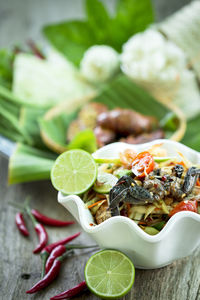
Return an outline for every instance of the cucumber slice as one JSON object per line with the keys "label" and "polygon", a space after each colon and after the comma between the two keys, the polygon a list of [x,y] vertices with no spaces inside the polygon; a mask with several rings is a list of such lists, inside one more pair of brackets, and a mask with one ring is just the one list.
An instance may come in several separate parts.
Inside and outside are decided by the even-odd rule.
{"label": "cucumber slice", "polygon": [[119,171],[117,170],[114,172],[115,176],[118,176],[116,177],[120,178],[125,175],[129,175],[133,174],[132,170],[124,169],[119,169]]}
{"label": "cucumber slice", "polygon": [[155,235],[159,233],[159,231],[153,227],[147,226],[144,230],[147,234],[151,235]]}
{"label": "cucumber slice", "polygon": [[152,226],[153,227],[159,231],[161,231],[164,226],[166,223],[165,221],[161,221],[157,223]]}

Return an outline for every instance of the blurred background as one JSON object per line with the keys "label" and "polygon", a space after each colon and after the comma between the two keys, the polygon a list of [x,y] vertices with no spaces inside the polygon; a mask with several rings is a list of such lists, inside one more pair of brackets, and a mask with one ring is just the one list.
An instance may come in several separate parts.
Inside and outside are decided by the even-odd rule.
{"label": "blurred background", "polygon": [[[31,235],[32,241],[23,239],[16,231],[14,220],[16,212],[14,208],[8,205],[9,200],[18,203],[22,203],[27,195],[31,195],[33,205],[44,213],[62,219],[73,217],[57,203],[57,193],[53,188],[49,180],[24,183],[22,179],[27,179],[27,175],[22,178],[18,178],[20,183],[8,186],[8,160],[0,156],[0,192],[1,196],[0,207],[0,244],[5,246],[0,248],[0,271],[0,299],[4,300],[26,299],[25,294],[26,289],[39,279],[41,267],[38,257],[32,255],[33,244],[36,244],[37,239],[32,228]],[[41,30],[44,25],[75,19],[84,19],[84,0],[0,0],[0,48],[8,48],[17,45],[24,45],[30,38],[40,45],[46,42],[42,35]],[[137,270],[136,280],[134,288],[129,295],[122,299],[141,300],[196,300],[200,299],[199,289],[200,267],[199,269],[200,258],[199,251],[196,251],[193,256],[178,261],[164,268],[151,271]],[[53,293],[51,288],[45,291],[45,295],[42,293],[31,299],[46,300],[55,293],[71,287],[79,280],[83,279],[83,270],[85,263],[91,254],[86,254],[76,260],[71,259],[63,269],[59,278],[53,285]],[[155,13],[155,20],[159,22],[193,1],[187,0],[152,0]],[[193,128],[193,134],[197,132],[199,137],[195,140],[189,140],[192,130],[187,133],[184,143],[198,150],[199,152],[200,142],[199,129],[200,111],[196,118],[188,121],[188,128]],[[52,242],[62,238],[67,234],[74,233],[82,229],[77,223],[72,229],[61,229],[59,232],[55,229],[48,229]],[[101,0],[112,14],[117,0]],[[83,232],[78,240],[84,243],[90,243],[90,238]],[[93,300],[97,298],[90,294],[75,299]],[[24,169],[24,161],[30,161],[22,156],[21,163]],[[3,118],[0,114],[0,127]],[[48,179],[49,174],[45,175],[43,179]],[[196,73],[192,78],[196,82]],[[199,89],[195,90],[199,98]],[[30,172],[35,169],[30,166]],[[40,85],[38,89],[39,94],[41,90]],[[57,154],[53,153],[53,160]],[[41,161],[40,159],[38,165],[40,168]],[[18,167],[18,159],[15,166]],[[34,168],[35,166],[35,160],[33,159]],[[13,175],[18,174],[13,171]]]}
{"label": "blurred background", "polygon": [[[64,20],[69,20],[75,18],[83,18],[84,15],[83,10],[83,0],[33,0],[35,1],[29,0],[0,0],[0,47],[22,42],[29,38],[39,41],[42,39],[40,32],[41,28],[44,24],[58,22]],[[152,0],[155,10],[156,20],[159,21],[168,16],[190,2],[189,0]],[[103,1],[112,13],[115,2],[115,0],[105,0]]]}

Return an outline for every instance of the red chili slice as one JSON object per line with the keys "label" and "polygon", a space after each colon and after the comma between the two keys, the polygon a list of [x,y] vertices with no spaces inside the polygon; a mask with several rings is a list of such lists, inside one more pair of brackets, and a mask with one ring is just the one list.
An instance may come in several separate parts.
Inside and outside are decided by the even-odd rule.
{"label": "red chili slice", "polygon": [[196,184],[198,186],[200,186],[200,179],[198,177]]}
{"label": "red chili slice", "polygon": [[147,151],[146,151],[139,153],[134,160],[132,164],[132,172],[138,177],[145,177],[145,175],[150,173],[154,168],[155,163],[154,162],[153,156]]}
{"label": "red chili slice", "polygon": [[197,201],[195,200],[191,201],[185,200],[186,201],[182,201],[175,206],[169,214],[170,217],[177,213],[181,211],[189,211],[197,213]]}

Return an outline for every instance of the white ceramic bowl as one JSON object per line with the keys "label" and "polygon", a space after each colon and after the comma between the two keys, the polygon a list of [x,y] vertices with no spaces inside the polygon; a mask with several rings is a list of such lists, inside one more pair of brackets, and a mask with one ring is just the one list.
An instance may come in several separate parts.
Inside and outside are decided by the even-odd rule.
{"label": "white ceramic bowl", "polygon": [[[58,202],[68,209],[81,225],[84,231],[88,233],[97,243],[102,248],[110,248],[120,250],[128,255],[132,260],[136,267],[146,269],[159,268],[169,264],[175,260],[189,255],[200,245],[200,215],[192,212],[180,212],[173,216],[167,223],[163,230],[155,236],[151,236],[144,232],[137,224],[127,217],[119,216],[113,217],[96,226],[89,225],[93,220],[92,216],[89,210],[85,208],[84,204],[80,197],[73,195],[66,196],[59,192],[58,195]],[[169,155],[177,155],[175,150],[182,152],[188,159],[194,163],[200,163],[200,153],[197,152],[177,142],[166,140],[159,140],[148,143],[137,145],[131,145],[123,143],[114,143],[106,146],[96,151],[93,155],[95,156],[104,153],[111,154],[115,156],[120,152],[127,148],[132,148],[139,152],[144,151],[154,144],[163,143],[163,147],[168,150]]]}

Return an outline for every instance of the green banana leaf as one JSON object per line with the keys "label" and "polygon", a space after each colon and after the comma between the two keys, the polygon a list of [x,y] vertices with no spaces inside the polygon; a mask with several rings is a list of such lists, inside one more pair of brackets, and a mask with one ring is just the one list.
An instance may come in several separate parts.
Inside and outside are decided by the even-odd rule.
{"label": "green banana leaf", "polygon": [[[125,77],[121,75],[106,86],[103,89],[102,93],[91,100],[107,104],[110,109],[115,107],[132,108],[144,114],[152,115],[158,118],[166,129],[166,132],[172,134],[176,129],[176,123],[173,122],[175,113],[161,103],[157,101],[142,89],[133,83]],[[49,179],[50,177],[50,170],[57,156],[57,155],[47,150],[42,150],[20,143],[17,147],[9,162],[9,182],[10,184],[36,180]],[[85,102],[85,98],[83,101],[80,101],[73,106],[69,114],[69,102],[66,107],[68,112],[63,111],[63,104],[59,114],[58,107],[55,108],[58,114],[51,119],[46,120],[45,118],[40,119],[40,125],[43,133],[57,145],[65,148],[64,151],[68,149],[81,148],[87,151],[92,152],[96,150],[96,144],[94,135],[92,131],[86,130],[75,136],[73,141],[69,144],[65,144],[66,132],[66,127],[77,115],[78,111],[77,106],[81,107]],[[182,142],[192,148],[200,151],[200,136],[198,132],[200,122],[200,118],[197,117],[189,122],[185,137],[183,138]],[[30,111],[25,109],[23,117],[21,121],[25,127],[30,136],[34,140],[34,136],[38,138],[39,132],[37,122],[34,124],[35,128],[33,131],[27,130],[28,126],[34,121],[34,113],[36,117],[42,115],[43,111]]]}
{"label": "green banana leaf", "polygon": [[24,142],[24,139],[23,136],[18,132],[14,130],[16,129],[11,127],[13,126],[10,126],[9,122],[7,122],[0,120],[0,134],[15,142]]}
{"label": "green banana leaf", "polygon": [[75,135],[75,136],[69,144],[68,144],[67,148],[68,150],[75,149],[79,148],[84,150],[90,153],[92,153],[96,151],[97,150],[96,139],[96,138],[92,130],[88,129],[87,129],[83,131],[82,131]]}
{"label": "green banana leaf", "polygon": [[91,46],[98,44],[105,44],[111,46],[120,52],[122,46],[128,39],[131,36],[146,29],[154,20],[152,4],[150,0],[118,0],[116,6],[115,13],[111,16],[100,0],[85,0],[86,21],[78,20],[69,21],[58,24],[51,24],[43,28],[43,33],[50,43],[76,65],[79,65],[85,51]]}
{"label": "green banana leaf", "polygon": [[21,128],[25,131],[27,136],[29,136],[29,144],[30,146],[38,148],[38,149],[47,150],[47,148],[42,139],[40,133],[40,129],[38,119],[42,117],[46,111],[45,109],[37,108],[28,108],[24,107],[22,108],[21,108],[19,121],[20,125]]}
{"label": "green banana leaf", "polygon": [[7,111],[11,113],[12,114],[17,118],[19,118],[20,110],[20,105],[16,104],[18,103],[13,103],[4,98],[0,97],[0,109],[2,108]]}
{"label": "green banana leaf", "polygon": [[16,148],[9,162],[9,171],[8,180],[9,184],[13,184],[17,183],[33,181],[46,179],[50,179],[50,172],[54,162],[57,156],[49,152],[41,150],[19,143]]}
{"label": "green banana leaf", "polygon": [[5,49],[1,49],[0,52],[0,84],[8,88],[9,89],[11,89],[13,77],[13,69],[12,71],[13,62],[15,55],[13,51]]}
{"label": "green banana leaf", "polygon": [[186,145],[191,148],[200,152],[200,115],[197,115],[195,118],[188,121],[187,126],[186,132],[181,142],[182,143]]}
{"label": "green banana leaf", "polygon": [[0,97],[2,97],[2,98],[7,100],[8,101],[17,105],[21,105],[34,107],[35,106],[34,103],[32,104],[27,103],[26,101],[21,99],[17,97],[7,88],[1,85],[0,86]]}
{"label": "green banana leaf", "polygon": [[20,127],[19,120],[19,109],[16,105],[12,104],[1,98],[0,99],[0,125],[1,123],[0,129],[0,133],[6,136],[6,137],[11,138],[12,136],[12,140],[17,141],[23,141],[29,143],[30,141],[29,137],[24,129]]}
{"label": "green banana leaf", "polygon": [[[161,103],[156,100],[140,87],[138,86],[123,75],[120,75],[102,88],[102,92],[91,100],[92,101],[103,103],[107,105],[110,110],[117,107],[132,109],[146,115],[151,115],[156,117],[160,122],[165,131],[166,135],[167,136],[171,137],[177,129],[179,120],[174,111],[172,111]],[[40,120],[40,126],[43,139],[47,146],[52,150],[58,153],[61,153],[72,146],[66,143],[66,134],[68,127],[72,120],[76,119],[79,109],[85,104],[86,100],[85,97],[72,105],[65,103],[55,107],[49,111],[48,111],[46,116]],[[92,150],[93,148],[90,143],[91,140],[87,142]],[[83,146],[79,144],[78,146]]]}
{"label": "green banana leaf", "polygon": [[41,136],[47,147],[53,151],[57,153],[61,153],[67,150],[78,148],[82,149],[91,153],[93,153],[97,148],[95,135],[92,130],[87,129],[82,131],[75,135],[71,142],[67,144],[66,141],[66,133],[67,129],[71,122],[75,119],[77,115],[76,109],[74,112],[67,114],[63,113],[49,120],[44,119],[40,119]]}
{"label": "green banana leaf", "polygon": [[77,112],[76,110],[72,112],[67,114],[65,113],[59,115],[54,117],[54,118],[49,120],[43,119],[41,118],[39,122],[40,122],[40,127],[42,131],[42,133],[46,135],[48,137],[46,138],[51,137],[52,140],[57,144],[66,149],[67,148],[66,141],[66,130],[72,121],[76,118],[77,114]]}
{"label": "green banana leaf", "polygon": [[20,109],[16,104],[8,102],[8,101],[0,97],[0,134],[1,134],[10,139],[14,141],[24,141],[24,137],[21,133],[19,129],[19,123],[18,121]]}

